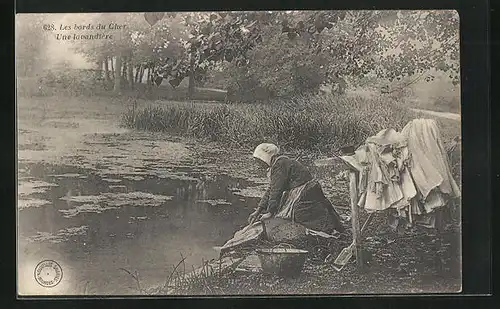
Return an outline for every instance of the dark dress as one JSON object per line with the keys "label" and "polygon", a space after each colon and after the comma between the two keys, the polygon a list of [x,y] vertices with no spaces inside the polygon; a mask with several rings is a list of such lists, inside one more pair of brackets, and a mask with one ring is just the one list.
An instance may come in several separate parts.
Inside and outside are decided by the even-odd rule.
{"label": "dark dress", "polygon": [[271,161],[270,174],[270,184],[268,189],[259,204],[258,209],[269,212],[274,216],[280,211],[288,191],[305,184],[309,183],[305,190],[301,195],[293,210],[292,220],[314,230],[330,233],[334,231],[343,232],[344,228],[341,223],[339,216],[328,199],[325,196],[319,183],[315,182],[309,170],[303,165],[297,161],[284,156],[274,156]]}

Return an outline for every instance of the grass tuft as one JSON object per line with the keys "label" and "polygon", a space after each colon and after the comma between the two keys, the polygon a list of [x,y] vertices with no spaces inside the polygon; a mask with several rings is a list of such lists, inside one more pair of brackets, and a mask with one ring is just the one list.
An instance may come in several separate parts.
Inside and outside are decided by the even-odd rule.
{"label": "grass tuft", "polygon": [[283,149],[291,149],[317,151],[331,151],[343,146],[361,143],[369,136],[385,128],[393,128],[399,131],[413,117],[408,110],[395,102],[384,98],[367,99],[359,97],[344,97],[324,94],[311,96],[300,96],[290,100],[275,100],[262,104],[241,104],[235,105],[223,104],[209,105],[188,103],[146,107],[140,110],[131,110],[124,115],[123,124],[127,127],[140,130],[169,132],[238,146],[252,146],[264,141],[278,143]]}

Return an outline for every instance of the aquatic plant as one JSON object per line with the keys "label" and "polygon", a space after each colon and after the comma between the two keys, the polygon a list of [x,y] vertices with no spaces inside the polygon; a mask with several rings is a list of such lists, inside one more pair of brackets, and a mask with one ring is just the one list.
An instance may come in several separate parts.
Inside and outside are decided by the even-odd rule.
{"label": "aquatic plant", "polygon": [[[119,269],[130,275],[134,281],[136,286],[136,290],[141,294],[146,295],[171,295],[212,294],[214,293],[218,286],[215,282],[223,279],[226,275],[230,274],[233,269],[232,267],[223,267],[223,263],[220,259],[214,263],[202,259],[200,267],[191,266],[191,269],[186,269],[185,257],[181,254],[181,258],[179,262],[173,266],[172,270],[167,277],[163,285],[146,288],[141,285],[140,277],[137,271],[133,272],[124,268]],[[215,267],[211,265],[217,265]]]}
{"label": "aquatic plant", "polygon": [[291,100],[276,99],[264,104],[216,104],[206,105],[201,103],[171,104],[163,106],[148,106],[132,114],[128,112],[123,115],[122,122],[124,126],[140,130],[168,132],[238,146],[252,146],[265,140],[277,143],[285,149],[320,151],[331,151],[345,145],[360,143],[369,136],[385,128],[401,129],[411,118],[410,111],[393,101],[380,97],[370,98],[339,96],[328,94],[298,96]]}

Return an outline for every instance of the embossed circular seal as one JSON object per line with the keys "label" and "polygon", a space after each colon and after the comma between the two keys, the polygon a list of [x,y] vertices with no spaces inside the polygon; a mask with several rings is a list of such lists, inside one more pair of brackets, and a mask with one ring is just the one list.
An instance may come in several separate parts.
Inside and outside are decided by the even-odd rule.
{"label": "embossed circular seal", "polygon": [[61,282],[63,276],[63,272],[61,266],[56,262],[52,260],[45,260],[36,265],[34,273],[35,279],[37,283],[44,287],[51,288],[49,287],[54,287]]}

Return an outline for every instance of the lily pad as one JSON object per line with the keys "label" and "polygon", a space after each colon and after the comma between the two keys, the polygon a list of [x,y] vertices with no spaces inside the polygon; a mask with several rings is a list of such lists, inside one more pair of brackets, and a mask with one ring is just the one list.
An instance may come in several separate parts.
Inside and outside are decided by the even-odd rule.
{"label": "lily pad", "polygon": [[65,218],[69,218],[74,217],[81,213],[101,213],[106,210],[113,209],[115,208],[113,207],[100,206],[99,204],[83,204],[71,209],[64,210],[62,209],[58,211],[62,213],[63,213]]}
{"label": "lily pad", "polygon": [[86,235],[89,226],[80,226],[78,227],[72,227],[60,230],[56,233],[39,232],[34,236],[29,237],[27,241],[34,242],[43,242],[47,241],[53,243],[60,243],[68,240],[72,237],[77,236],[81,236]]}
{"label": "lily pad", "polygon": [[202,203],[207,203],[213,206],[220,205],[231,205],[231,203],[225,200],[219,199],[215,200],[199,200],[195,202]]}
{"label": "lily pad", "polygon": [[21,209],[35,207],[39,207],[50,204],[52,203],[46,200],[36,199],[19,199],[18,202],[18,209]]}

